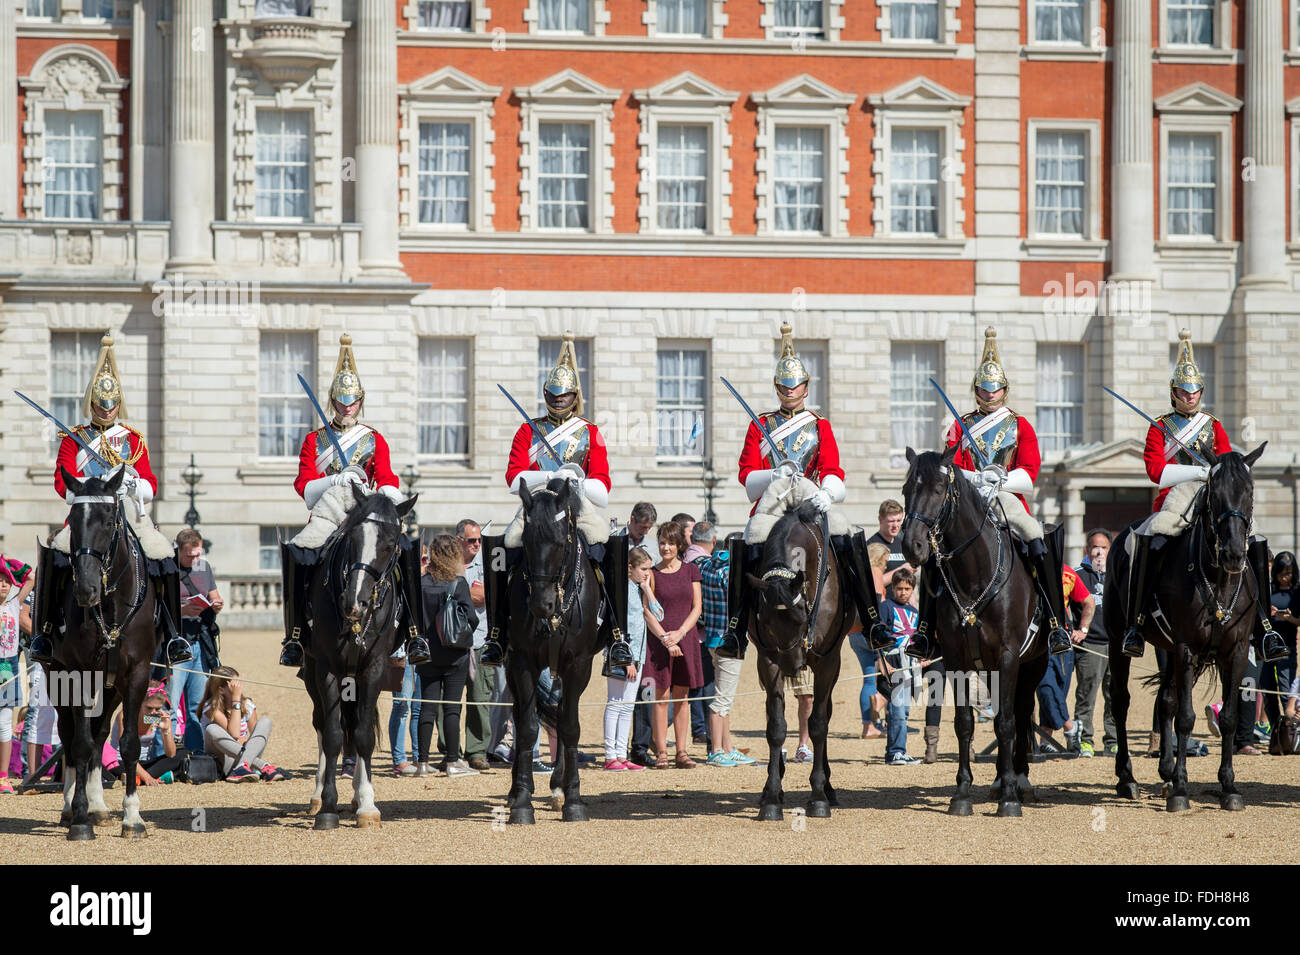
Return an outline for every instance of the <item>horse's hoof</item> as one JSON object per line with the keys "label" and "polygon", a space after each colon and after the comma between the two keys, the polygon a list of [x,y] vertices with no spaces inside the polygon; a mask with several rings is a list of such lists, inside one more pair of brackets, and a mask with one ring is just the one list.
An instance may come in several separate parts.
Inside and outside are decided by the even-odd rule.
{"label": "horse's hoof", "polygon": [[998,818],[1018,818],[1022,816],[1021,803],[1011,801],[999,803],[997,814]]}
{"label": "horse's hoof", "polygon": [[535,816],[533,806],[519,806],[511,809],[509,816],[508,823],[513,825],[517,824],[530,825],[535,824]]}
{"label": "horse's hoof", "polygon": [[90,814],[90,818],[96,827],[104,827],[111,826],[114,821],[114,817],[112,813],[107,811],[98,811]]}
{"label": "horse's hoof", "polygon": [[1220,805],[1223,810],[1232,811],[1240,811],[1244,810],[1244,799],[1239,793],[1225,793],[1221,798]]}
{"label": "horse's hoof", "polygon": [[831,806],[829,801],[810,801],[807,806],[805,815],[809,818],[831,818]]}
{"label": "horse's hoof", "polygon": [[1139,790],[1136,782],[1124,782],[1117,784],[1116,789],[1117,795],[1121,798],[1135,800],[1139,799]]}
{"label": "horse's hoof", "polygon": [[146,827],[142,824],[137,823],[133,825],[123,825],[121,829],[121,837],[125,839],[142,839],[147,837],[147,832]]}
{"label": "horse's hoof", "polygon": [[948,812],[951,815],[964,817],[973,815],[973,806],[970,798],[955,797],[951,800]]}
{"label": "horse's hoof", "polygon": [[71,825],[67,836],[67,841],[89,841],[95,839],[94,826],[89,824]]}
{"label": "horse's hoof", "polygon": [[779,821],[783,820],[783,813],[781,805],[773,803],[768,803],[760,806],[760,810],[758,816],[758,821],[764,822]]}
{"label": "horse's hoof", "polygon": [[310,801],[305,814],[313,815],[320,811],[322,804],[322,800],[318,798],[314,798]]}
{"label": "horse's hoof", "polygon": [[1169,813],[1188,811],[1190,808],[1190,803],[1187,796],[1172,795],[1167,798],[1166,809]]}
{"label": "horse's hoof", "polygon": [[585,822],[589,821],[589,817],[587,808],[584,804],[578,803],[572,804],[564,804],[562,811],[562,821],[567,822]]}
{"label": "horse's hoof", "polygon": [[356,828],[360,829],[375,828],[379,828],[382,826],[380,813],[375,812],[373,813],[358,813],[356,816]]}
{"label": "horse's hoof", "polygon": [[340,816],[336,813],[331,813],[319,812],[316,815],[313,827],[315,831],[328,831],[337,829],[340,824]]}

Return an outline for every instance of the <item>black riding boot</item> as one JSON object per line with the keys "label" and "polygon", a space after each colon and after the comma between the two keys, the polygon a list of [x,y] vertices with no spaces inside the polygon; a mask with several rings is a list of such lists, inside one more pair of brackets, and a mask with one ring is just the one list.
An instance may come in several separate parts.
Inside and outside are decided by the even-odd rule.
{"label": "black riding boot", "polygon": [[180,633],[181,611],[179,571],[153,578],[155,589],[155,599],[161,603],[159,618],[167,636],[166,657],[169,664],[174,665],[192,661],[193,655],[189,643]]}
{"label": "black riding boot", "polygon": [[728,541],[729,558],[728,599],[729,614],[727,626],[717,650],[719,657],[743,659],[748,643],[747,628],[749,613],[749,589],[745,584],[746,573],[757,566],[761,560],[762,545],[747,545],[741,537]]}
{"label": "black riding boot", "polygon": [[55,550],[38,543],[38,551],[34,600],[35,611],[32,637],[28,650],[29,660],[47,664],[53,663],[54,637],[61,630],[62,622],[59,618],[60,597],[65,591],[71,576],[69,568],[60,569],[55,565]]}
{"label": "black riding boot", "polygon": [[1055,556],[1041,539],[1027,541],[1028,550],[1039,592],[1047,607],[1048,649],[1051,654],[1060,654],[1073,648],[1070,631],[1065,626],[1066,620],[1061,568],[1057,564]]}
{"label": "black riding boot", "polygon": [[886,649],[894,643],[887,626],[879,617],[879,596],[876,591],[867,553],[867,542],[865,532],[860,530],[852,535],[832,536],[831,542],[838,561],[846,569],[852,598],[870,650],[877,651]]}
{"label": "black riding boot", "polygon": [[280,660],[280,665],[297,669],[303,665],[304,655],[302,640],[306,633],[304,617],[307,585],[310,579],[307,566],[298,562],[290,545],[281,541],[282,597],[285,633]]}
{"label": "black riding boot", "polygon": [[1256,583],[1258,597],[1256,605],[1257,617],[1253,637],[1265,663],[1285,659],[1289,656],[1289,649],[1285,641],[1272,626],[1265,608],[1270,605],[1271,591],[1271,581],[1268,574],[1267,539],[1260,537],[1253,537],[1248,543],[1248,558]]}
{"label": "black riding boot", "polygon": [[480,658],[480,664],[491,667],[503,665],[507,648],[509,605],[508,580],[510,561],[510,551],[504,546],[504,535],[490,537],[484,536],[481,550],[483,557],[484,609],[487,615],[488,632]]}
{"label": "black riding boot", "polygon": [[1122,651],[1127,657],[1140,658],[1144,655],[1145,641],[1141,631],[1145,621],[1143,609],[1146,598],[1146,588],[1150,559],[1151,537],[1135,533],[1131,535],[1135,543],[1126,610],[1126,630],[1123,637]]}
{"label": "black riding boot", "polygon": [[606,612],[609,618],[612,640],[609,650],[609,663],[611,667],[626,667],[635,663],[627,637],[628,595],[628,560],[629,540],[626,535],[610,536],[605,546],[600,565]]}
{"label": "black riding boot", "polygon": [[918,576],[917,588],[919,592],[918,620],[915,631],[904,646],[904,652],[907,656],[917,659],[938,659],[941,655],[937,640],[933,637],[933,632],[937,594],[931,594],[929,584],[937,574],[936,570],[929,569],[938,565],[932,560]]}
{"label": "black riding boot", "polygon": [[398,572],[406,609],[407,634],[405,646],[406,658],[411,665],[416,666],[429,662],[431,658],[430,644],[422,634],[427,631],[421,587],[421,549],[418,541],[404,538],[401,543]]}

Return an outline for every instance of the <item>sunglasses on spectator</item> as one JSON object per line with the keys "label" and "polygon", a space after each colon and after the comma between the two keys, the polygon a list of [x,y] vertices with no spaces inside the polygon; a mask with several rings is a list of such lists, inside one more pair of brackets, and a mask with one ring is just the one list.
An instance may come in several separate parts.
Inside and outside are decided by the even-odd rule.
{"label": "sunglasses on spectator", "polygon": [[468,545],[481,545],[482,542],[480,537],[471,538],[459,537],[459,540]]}

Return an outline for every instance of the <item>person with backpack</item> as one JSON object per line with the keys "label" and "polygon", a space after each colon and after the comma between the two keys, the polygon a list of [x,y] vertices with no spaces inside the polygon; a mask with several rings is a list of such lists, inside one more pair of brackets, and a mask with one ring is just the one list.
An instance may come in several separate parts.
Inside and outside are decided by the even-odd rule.
{"label": "person with backpack", "polygon": [[449,777],[478,774],[459,758],[461,700],[469,675],[470,653],[478,618],[464,574],[465,568],[462,549],[454,535],[439,535],[430,543],[428,572],[422,576],[421,590],[426,620],[432,621],[433,638],[429,639],[430,660],[416,667],[425,700],[444,699],[442,725],[446,738],[443,742],[446,756],[437,770],[429,766],[429,753],[434,727],[438,720],[438,704],[423,703],[419,717],[417,777],[443,772]]}

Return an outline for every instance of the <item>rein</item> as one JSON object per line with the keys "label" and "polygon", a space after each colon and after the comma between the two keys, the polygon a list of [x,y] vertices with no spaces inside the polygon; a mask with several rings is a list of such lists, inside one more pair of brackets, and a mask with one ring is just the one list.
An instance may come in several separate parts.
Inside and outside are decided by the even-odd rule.
{"label": "rein", "polygon": [[[354,573],[359,571],[374,578],[370,607],[365,612],[361,620],[352,621],[350,625],[353,641],[347,654],[349,671],[354,670],[358,663],[359,652],[365,649],[365,639],[375,624],[378,611],[386,600],[392,587],[392,574],[400,558],[401,546],[399,541],[382,569],[377,572],[371,564],[358,560],[351,560],[352,550],[351,542],[346,535],[341,535],[329,557],[331,570],[330,578],[335,584],[335,593],[342,594],[349,592]],[[394,618],[397,611],[397,601],[393,601],[389,616]],[[371,515],[362,520],[387,523]],[[349,528],[349,533],[356,528]]]}
{"label": "rein", "polygon": [[[78,547],[72,555],[72,568],[74,585],[77,577],[77,563],[81,557],[88,556],[99,562],[101,573],[101,600],[92,607],[91,616],[108,651],[115,649],[123,631],[127,628],[142,607],[147,590],[148,575],[144,572],[142,555],[138,538],[125,518],[124,501],[111,495],[85,495],[74,497],[73,505],[114,503],[114,517],[107,548],[102,552],[90,547]],[[111,626],[106,622],[103,611],[104,599],[115,593],[128,571],[134,571],[136,592],[127,605],[127,611],[123,620]],[[124,537],[128,554],[128,560],[114,572],[113,560]],[[110,616],[116,618],[115,605],[110,605]]]}
{"label": "rein", "polygon": [[1238,509],[1231,509],[1214,516],[1210,510],[1208,484],[1198,492],[1192,506],[1198,510],[1192,549],[1193,560],[1188,567],[1188,572],[1195,574],[1194,581],[1204,603],[1214,611],[1215,627],[1221,631],[1232,614],[1244,586],[1246,561],[1244,557],[1235,575],[1238,579],[1226,606],[1219,599],[1216,585],[1212,585],[1205,570],[1206,550],[1210,565],[1216,569],[1216,584],[1220,582],[1218,578],[1226,571],[1220,567],[1219,556],[1221,541],[1217,528],[1228,518],[1240,518],[1243,523],[1243,545],[1249,533],[1250,518]]}
{"label": "rein", "polygon": [[[825,512],[821,512],[816,527],[820,534],[818,553],[818,576],[816,588],[810,601],[807,589],[808,583],[807,578],[799,594],[809,604],[809,614],[808,621],[801,638],[804,650],[811,656],[818,656],[813,649],[814,637],[820,603],[829,571],[826,551],[829,538],[828,518]],[[792,580],[797,576],[796,572],[783,564],[770,567],[762,576],[763,581],[773,578]],[[758,644],[770,653],[775,652],[760,644]]]}
{"label": "rein", "polygon": [[[580,574],[584,547],[581,537],[574,532],[574,517],[571,504],[567,504],[564,513],[566,528],[564,559],[560,574],[544,574],[534,571],[526,548],[524,554],[524,574],[531,587],[534,582],[542,586],[554,585],[559,603],[558,611],[549,618],[548,623],[552,631],[558,630],[564,618],[571,613],[580,589]],[[535,493],[552,493],[548,491],[539,491]],[[572,562],[568,559],[572,551]]]}

